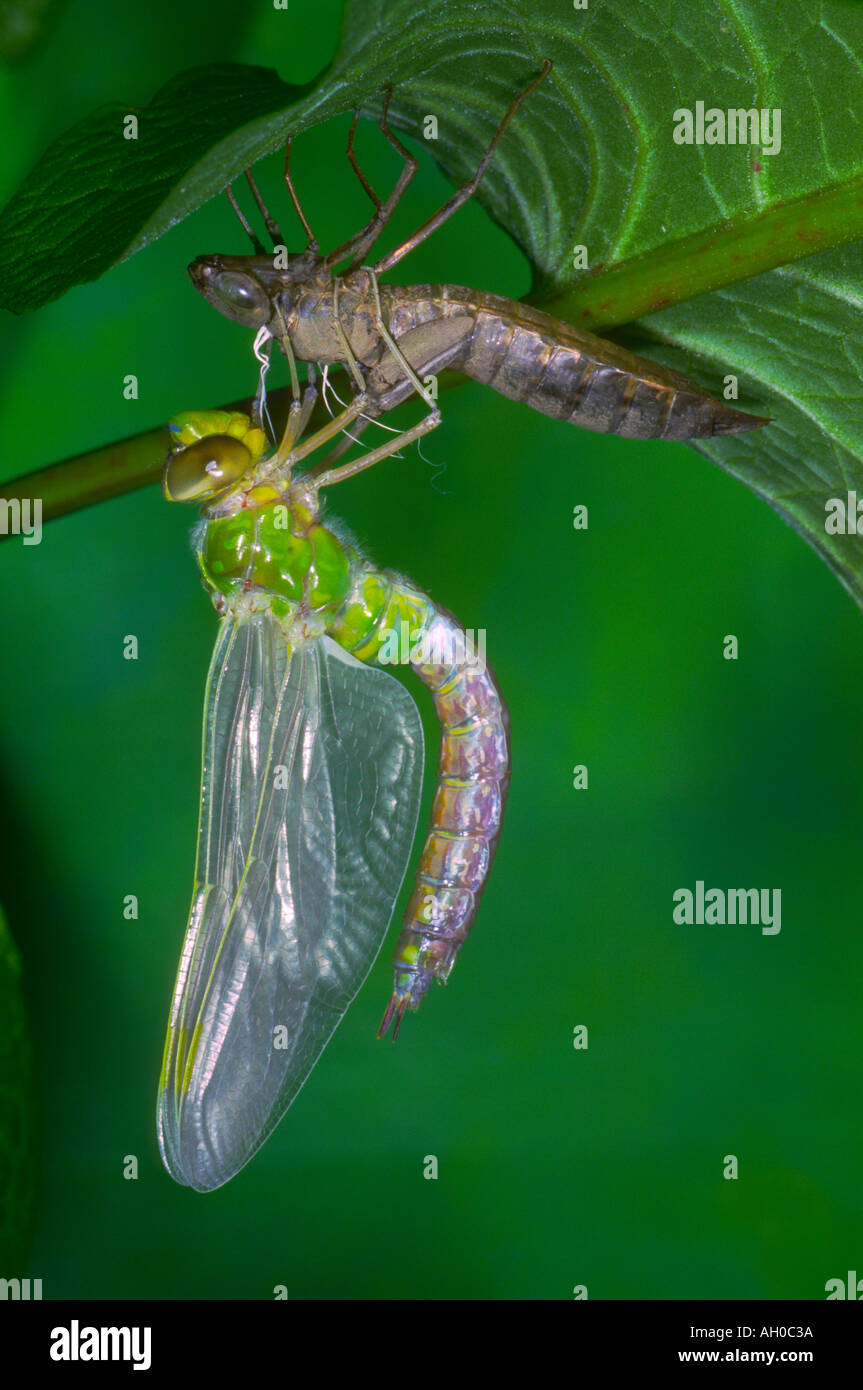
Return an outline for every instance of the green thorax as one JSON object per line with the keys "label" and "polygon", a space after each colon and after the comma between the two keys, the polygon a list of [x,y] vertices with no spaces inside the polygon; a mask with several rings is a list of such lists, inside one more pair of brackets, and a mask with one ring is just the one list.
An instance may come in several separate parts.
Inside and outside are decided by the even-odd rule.
{"label": "green thorax", "polygon": [[242,507],[228,515],[208,516],[196,550],[204,581],[218,607],[232,608],[250,590],[262,591],[271,601],[268,605],[281,616],[294,611],[322,616],[326,626],[349,594],[352,567],[358,558],[331,530],[321,524],[307,497],[291,490],[287,494]]}
{"label": "green thorax", "polygon": [[342,647],[362,661],[375,661],[393,630],[424,630],[436,615],[433,603],[404,579],[374,570],[331,530],[320,522],[317,488],[309,480],[290,481],[290,469],[264,457],[266,437],[245,414],[216,411],[186,411],[169,421],[173,447],[163,470],[163,493],[169,501],[203,501],[203,520],[196,538],[196,551],[204,582],[219,613],[240,618],[267,610],[280,620],[290,643],[314,640],[327,631]]}
{"label": "green thorax", "polygon": [[265,606],[290,627],[294,641],[303,632],[310,638],[325,631],[360,661],[374,662],[389,633],[406,623],[413,632],[424,629],[435,613],[433,602],[405,581],[373,569],[321,522],[307,495],[292,491],[279,499],[253,506],[246,505],[232,514],[208,517],[196,550],[204,581],[220,612]]}

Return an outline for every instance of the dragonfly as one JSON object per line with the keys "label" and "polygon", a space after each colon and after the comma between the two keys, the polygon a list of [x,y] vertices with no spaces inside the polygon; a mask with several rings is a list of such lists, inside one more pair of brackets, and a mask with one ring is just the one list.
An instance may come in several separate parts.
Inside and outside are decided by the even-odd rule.
{"label": "dragonfly", "polygon": [[438,778],[430,821],[396,948],[393,989],[378,1036],[418,1006],[434,980],[446,982],[470,929],[498,840],[509,778],[508,714],[491,674],[454,618],[403,577],[378,569],[324,517],[322,491],[340,480],[340,470],[325,465],[294,478],[294,467],[332,438],[332,424],[302,439],[317,393],[311,384],[275,453],[267,454],[267,436],[247,414],[219,411],[185,412],[169,422],[173,444],[163,471],[163,491],[168,500],[203,504],[193,543],[200,573],[221,620],[206,686],[198,848],[192,902],[172,1003],[159,1086],[158,1133],[163,1162],[174,1180],[202,1192],[220,1187],[247,1163],[286,1113],[362,984],[381,947],[411,858],[423,776],[424,750],[420,715],[410,692],[385,669],[398,655],[431,693],[441,730]]}
{"label": "dragonfly", "polygon": [[382,202],[364,175],[353,151],[359,112],[355,110],[347,144],[348,161],[376,209],[366,227],[323,256],[301,203],[290,172],[291,137],[285,142],[284,177],[290,199],[308,239],[304,252],[291,256],[248,168],[245,176],[274,247],[267,253],[228,186],[231,205],[255,249],[253,255],[199,255],[188,268],[194,286],[220,314],[278,342],[290,365],[294,410],[300,410],[296,362],[347,366],[355,387],[353,438],[368,423],[414,394],[426,401],[427,415],[391,442],[390,453],[419,439],[442,422],[430,379],[447,367],[553,418],[624,437],[680,440],[752,430],[770,422],[711,397],[686,377],[520,302],[457,285],[382,286],[379,279],[441,227],[475,192],[518,108],[552,72],[552,60],[544,59],[541,72],[512,100],[472,178],[414,233],[372,265],[365,262],[416,172],[417,162],[391,131],[387,119],[391,88],[386,88],[378,127],[405,163],[389,197]]}
{"label": "dragonfly", "polygon": [[[309,243],[284,267],[282,237],[247,170],[247,178],[276,250],[267,256],[232,196],[232,205],[258,248],[252,257],[199,257],[189,269],[194,283],[220,312],[256,330],[256,352],[277,341],[290,367],[292,400],[282,442],[270,455],[264,430],[264,370],[251,414],[188,411],[170,422],[175,447],[165,466],[163,489],[168,500],[204,504],[194,543],[201,575],[221,620],[207,683],[198,850],[191,912],[174,993],[159,1088],[158,1129],[163,1162],[175,1180],[203,1192],[219,1187],[246,1164],[286,1113],[366,977],[386,933],[411,857],[423,771],[422,725],[410,693],[385,670],[394,636],[407,636],[411,669],[432,695],[442,732],[437,784],[431,819],[395,953],[394,984],[378,1036],[419,1006],[434,979],[445,983],[472,924],[499,837],[509,777],[508,714],[490,671],[468,658],[469,641],[457,621],[404,578],[375,568],[322,513],[321,492],[413,442],[441,422],[427,376],[452,365],[547,414],[629,437],[687,438],[752,428],[767,422],[714,400],[686,379],[511,300],[454,286],[381,287],[377,279],[435,230],[474,192],[511,118],[551,69],[550,62],[511,104],[474,176],[412,237],[371,267],[363,263],[417,167],[388,127],[386,92],[379,128],[406,159],[399,181],[384,204],[371,189],[353,155],[355,114],[347,145],[351,164],[376,206],[367,228],[323,257],[291,183],[287,143],[284,177]],[[415,393],[430,407],[424,419],[385,444],[339,465],[338,460],[363,428]],[[305,437],[316,398],[314,367],[348,366],[356,394],[324,427]],[[293,469],[326,444],[332,446],[323,462],[295,478]],[[309,383],[301,390],[297,362],[309,365]]]}

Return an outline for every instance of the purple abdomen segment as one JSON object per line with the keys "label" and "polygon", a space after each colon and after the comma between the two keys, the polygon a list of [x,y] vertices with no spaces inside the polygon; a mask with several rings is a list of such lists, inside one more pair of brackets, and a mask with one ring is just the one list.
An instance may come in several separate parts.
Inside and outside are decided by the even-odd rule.
{"label": "purple abdomen segment", "polygon": [[441,728],[438,780],[429,829],[396,950],[394,992],[380,1029],[382,1035],[396,1016],[397,1026],[406,1008],[416,1009],[434,979],[445,981],[470,930],[497,843],[509,777],[508,715],[488,669],[453,617],[437,609],[424,629],[424,660],[411,661],[412,669],[432,693]]}

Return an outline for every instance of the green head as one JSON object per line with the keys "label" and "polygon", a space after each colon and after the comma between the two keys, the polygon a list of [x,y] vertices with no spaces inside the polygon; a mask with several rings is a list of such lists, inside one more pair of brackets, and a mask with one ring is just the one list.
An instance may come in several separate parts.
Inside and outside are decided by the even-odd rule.
{"label": "green head", "polygon": [[253,426],[249,417],[238,412],[214,411],[189,411],[173,416],[168,425],[173,447],[164,464],[162,479],[163,494],[168,501],[188,502],[193,501],[208,502],[226,494],[251,471],[260,459],[267,445],[265,432]]}

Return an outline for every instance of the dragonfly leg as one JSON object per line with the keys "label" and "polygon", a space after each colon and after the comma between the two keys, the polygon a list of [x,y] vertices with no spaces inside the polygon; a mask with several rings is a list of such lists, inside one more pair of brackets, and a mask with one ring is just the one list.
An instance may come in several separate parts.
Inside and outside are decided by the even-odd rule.
{"label": "dragonfly leg", "polygon": [[472,178],[454,193],[450,199],[409,238],[377,262],[375,269],[378,274],[383,274],[430,236],[472,196],[480,182],[506,129],[522,103],[540,84],[552,69],[551,59],[544,59],[541,73],[512,101],[495,133],[489,146]]}
{"label": "dragonfly leg", "polygon": [[[429,408],[429,413],[415,426],[397,434],[385,444],[338,468],[324,467],[330,460],[326,460],[314,470],[318,487],[331,486],[357,474],[425,435],[441,423],[441,413],[434,399],[420,380],[389,331],[383,319],[380,297],[375,272],[367,269],[375,301],[376,311],[376,328],[394,360],[403,373],[405,378]],[[338,302],[338,293],[341,283],[339,277],[334,277],[334,326],[344,350],[348,366],[359,386],[359,396],[331,423],[343,428],[347,412],[354,408],[355,415],[364,414],[368,401],[365,383],[340,321]],[[308,441],[295,453],[295,458],[303,457],[322,442],[320,434]]]}
{"label": "dragonfly leg", "polygon": [[304,391],[299,411],[294,411],[292,406],[281,442],[276,452],[261,464],[258,481],[272,480],[277,474],[289,480],[294,465],[326,443],[348,426],[362,413],[367,402],[365,397],[357,397],[342,411],[325,425],[311,435],[297,448],[295,443],[307,425],[317,399],[317,388],[310,384]]}
{"label": "dragonfly leg", "polygon": [[284,163],[284,177],[288,192],[299,219],[308,239],[306,250],[317,255],[319,248],[319,244],[307,220],[298,196],[295,189],[290,171],[290,155],[293,137],[289,135],[286,140]]}
{"label": "dragonfly leg", "polygon": [[[346,154],[355,175],[378,212],[383,204],[371,186],[359,165],[355,155],[353,146],[356,127],[358,123],[360,112],[359,108],[354,108],[351,126],[349,131]],[[382,130],[392,89],[388,88],[385,94],[381,124]]]}
{"label": "dragonfly leg", "polygon": [[378,284],[375,270],[369,266],[364,268],[370,279],[376,307],[376,329],[386,345],[391,355],[413,386],[418,395],[423,399],[431,412],[437,409],[435,401],[414,370],[390,333],[383,318]]}
{"label": "dragonfly leg", "polygon": [[246,168],[245,176],[257,206],[263,219],[274,248],[280,245],[284,245],[284,240],[278,224],[271,215],[259,191],[250,169]]}
{"label": "dragonfly leg", "polygon": [[[292,400],[292,409],[299,403],[300,395],[299,382],[295,356],[290,336],[286,328],[281,324],[281,330],[277,336],[281,349],[288,363],[290,375]],[[279,313],[278,318],[281,323],[281,317]]]}
{"label": "dragonfly leg", "polygon": [[333,277],[333,299],[334,321],[333,327],[343,351],[345,361],[353,377],[359,393],[364,397],[366,393],[366,384],[358,362],[349,342],[341,321],[339,305],[339,298],[343,282],[340,277]]}
{"label": "dragonfly leg", "polygon": [[417,170],[417,161],[392,132],[386,120],[392,89],[386,88],[379,126],[386,139],[403,158],[404,165],[398,180],[386,201],[382,203],[373,190],[359,167],[353,152],[353,138],[358,116],[356,111],[349,135],[347,154],[353,169],[367,194],[375,205],[376,212],[366,226],[326,257],[325,264],[331,266],[348,257],[352,260],[347,270],[355,269],[361,263],[385,226]]}
{"label": "dragonfly leg", "polygon": [[315,481],[318,488],[328,487],[343,481],[372,466],[423,436],[441,423],[440,411],[435,406],[417,425],[397,435],[385,444],[337,468],[329,468],[320,473],[316,472]]}
{"label": "dragonfly leg", "polygon": [[254,231],[241,209],[229,184],[224,190],[231,206],[244,231],[251,241],[256,254],[266,254],[266,249]]}
{"label": "dragonfly leg", "polygon": [[[364,416],[368,402],[368,397],[363,393],[354,398],[345,408],[291,452],[290,463],[298,462],[333,438],[360,416]],[[367,422],[373,418],[371,415],[365,417]]]}
{"label": "dragonfly leg", "polygon": [[292,401],[283,435],[277,451],[267,462],[266,467],[267,475],[287,463],[290,469],[296,459],[294,445],[297,439],[301,437],[308,423],[317,400],[317,389],[313,384],[309,384],[302,393],[301,399]]}
{"label": "dragonfly leg", "polygon": [[346,452],[354,443],[358,442],[359,435],[373,422],[373,417],[369,415],[357,416],[356,421],[350,422],[350,428],[343,427],[343,437],[327,454],[319,463],[307,471],[306,477],[315,480],[319,477],[321,473],[329,471],[334,462]]}
{"label": "dragonfly leg", "polygon": [[[295,457],[293,447],[297,439],[301,437],[308,423],[317,398],[317,392],[314,382],[313,368],[309,367],[310,376],[305,388],[301,393],[295,357],[289,333],[282,323],[281,330],[276,337],[289,364],[292,398],[284,431],[277,451],[267,462],[266,469],[267,475],[280,469],[287,463],[289,472]],[[263,414],[263,401],[265,390],[265,368],[261,373],[260,382],[253,406],[253,419],[260,421]]]}

